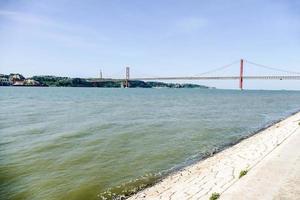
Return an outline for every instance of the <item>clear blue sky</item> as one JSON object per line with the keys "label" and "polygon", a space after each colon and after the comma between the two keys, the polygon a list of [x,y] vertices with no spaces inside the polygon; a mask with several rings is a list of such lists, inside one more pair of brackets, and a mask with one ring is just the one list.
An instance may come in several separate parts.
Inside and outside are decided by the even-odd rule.
{"label": "clear blue sky", "polygon": [[[294,0],[201,0],[125,0],[0,0],[0,73],[20,72],[26,76],[47,74],[54,75],[76,77],[97,77],[101,67],[104,76],[123,77],[125,64],[131,65],[131,76],[157,76],[196,75],[208,70],[224,65],[241,58],[272,66],[277,66],[282,69],[300,72],[300,1]],[[300,81],[249,81],[245,83],[246,88],[269,89],[300,89]],[[195,83],[205,84],[222,88],[237,88],[238,84],[234,81],[204,81]],[[245,73],[252,74],[275,74],[266,70],[245,65]],[[238,63],[233,68],[221,73],[234,75],[238,74]]]}

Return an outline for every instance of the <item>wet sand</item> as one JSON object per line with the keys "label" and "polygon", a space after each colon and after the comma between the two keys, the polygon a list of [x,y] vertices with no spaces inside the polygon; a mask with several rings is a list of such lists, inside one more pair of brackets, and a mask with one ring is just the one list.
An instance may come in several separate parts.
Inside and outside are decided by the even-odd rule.
{"label": "wet sand", "polygon": [[[284,120],[268,128],[213,156],[185,168],[167,177],[160,182],[153,186],[144,190],[129,198],[130,200],[139,199],[166,199],[170,200],[175,199],[209,199],[212,193],[217,193],[221,194],[221,199],[252,199],[258,195],[254,192],[260,190],[259,194],[265,191],[259,187],[258,181],[262,186],[268,183],[269,188],[277,188],[269,191],[269,196],[272,200],[273,197],[279,198],[295,190],[295,184],[299,183],[297,177],[299,178],[299,174],[293,174],[285,170],[292,170],[294,166],[299,166],[299,160],[297,152],[299,152],[300,148],[299,142],[291,145],[289,142],[300,140],[300,128],[299,124],[300,118],[300,113],[297,113]],[[266,182],[260,182],[263,178],[268,181],[270,176],[280,177],[280,172],[285,172],[287,174],[292,174],[288,178],[279,180],[280,183],[275,183],[277,180]],[[244,196],[243,193],[250,192],[244,188],[249,184],[252,184],[252,191],[254,196]],[[240,179],[239,177],[241,170],[249,170],[248,174]],[[274,166],[267,169],[265,168],[275,162],[277,162],[280,169],[278,170]],[[294,151],[293,157],[286,158],[290,151]],[[297,179],[294,183],[288,180],[293,180]],[[290,163],[284,165],[279,163]],[[274,187],[270,184],[274,183]],[[267,171],[270,173],[263,173]]]}

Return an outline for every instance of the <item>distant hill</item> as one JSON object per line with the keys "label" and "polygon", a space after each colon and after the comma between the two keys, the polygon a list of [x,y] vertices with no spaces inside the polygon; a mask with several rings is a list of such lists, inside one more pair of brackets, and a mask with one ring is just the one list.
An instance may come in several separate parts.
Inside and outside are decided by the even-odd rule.
{"label": "distant hill", "polygon": [[[31,86],[66,87],[91,87],[114,88],[119,88],[123,86],[122,81],[113,81],[97,82],[93,83],[86,80],[88,79],[80,78],[59,77],[55,76],[35,76],[28,78],[26,78],[20,74],[12,74],[8,75],[0,74],[0,86]],[[206,86],[195,84],[183,84],[175,83],[153,82],[149,82],[134,80],[136,81],[129,81],[129,86],[132,88],[197,88],[208,89],[211,88]]]}

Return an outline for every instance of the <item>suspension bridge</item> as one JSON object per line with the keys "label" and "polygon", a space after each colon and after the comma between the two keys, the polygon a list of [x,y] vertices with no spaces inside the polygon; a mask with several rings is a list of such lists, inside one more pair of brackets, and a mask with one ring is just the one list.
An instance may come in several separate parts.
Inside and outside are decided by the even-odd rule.
{"label": "suspension bridge", "polygon": [[[243,91],[243,86],[244,80],[300,80],[300,72],[295,72],[277,68],[265,65],[255,63],[244,59],[240,59],[239,61],[236,61],[224,66],[213,69],[209,71],[204,72],[196,76],[175,76],[153,77],[133,77],[135,78],[130,77],[130,68],[126,66],[125,78],[102,78],[102,70],[100,73],[100,78],[91,78],[87,80],[93,83],[109,81],[121,81],[123,86],[127,88],[130,87],[130,81],[148,81],[171,80],[238,80],[239,88]],[[244,74],[244,67],[245,63],[246,63],[262,68],[278,72],[285,73],[285,75],[248,75],[248,76]],[[234,76],[207,76],[214,72],[221,71],[225,69],[233,66],[239,62],[239,74]]]}

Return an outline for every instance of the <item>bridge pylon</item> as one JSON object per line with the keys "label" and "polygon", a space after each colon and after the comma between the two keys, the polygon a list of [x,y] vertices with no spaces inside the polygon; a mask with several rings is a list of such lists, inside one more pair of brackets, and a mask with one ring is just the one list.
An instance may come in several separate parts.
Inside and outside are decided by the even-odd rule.
{"label": "bridge pylon", "polygon": [[239,86],[240,90],[243,90],[243,69],[244,65],[243,67],[244,63],[244,61],[242,58],[240,61],[240,71],[239,82]]}
{"label": "bridge pylon", "polygon": [[102,69],[100,69],[99,78],[102,79],[103,78],[102,73]]}
{"label": "bridge pylon", "polygon": [[129,84],[130,74],[130,67],[128,66],[126,67],[125,82],[124,87],[127,88],[129,88]]}

